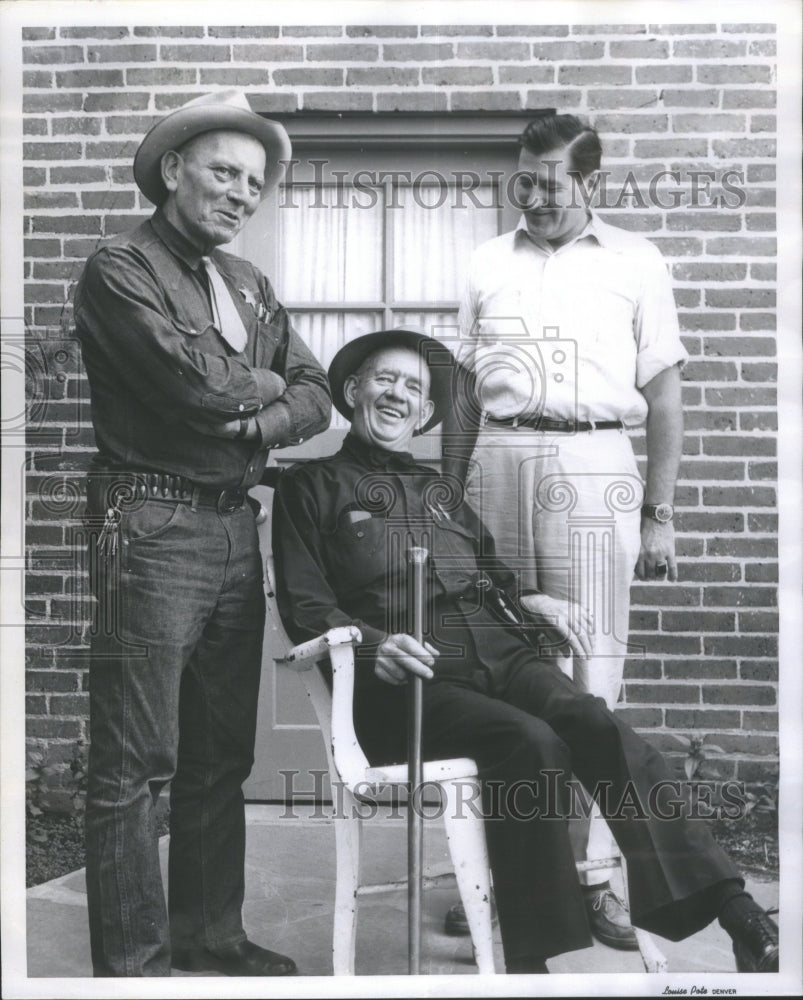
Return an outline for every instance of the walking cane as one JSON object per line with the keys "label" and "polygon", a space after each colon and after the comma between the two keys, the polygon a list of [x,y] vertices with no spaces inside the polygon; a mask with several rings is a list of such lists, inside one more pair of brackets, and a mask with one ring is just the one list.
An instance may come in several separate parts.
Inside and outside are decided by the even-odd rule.
{"label": "walking cane", "polygon": [[[420,808],[420,797],[423,780],[422,749],[422,712],[423,684],[421,676],[411,672],[409,679],[408,728],[408,782],[410,787],[408,809],[408,971],[411,976],[420,974],[422,881],[423,865],[423,819]],[[413,636],[423,646],[424,612],[424,571],[428,553],[426,548],[414,546],[408,549],[408,558],[412,566],[413,576]]]}

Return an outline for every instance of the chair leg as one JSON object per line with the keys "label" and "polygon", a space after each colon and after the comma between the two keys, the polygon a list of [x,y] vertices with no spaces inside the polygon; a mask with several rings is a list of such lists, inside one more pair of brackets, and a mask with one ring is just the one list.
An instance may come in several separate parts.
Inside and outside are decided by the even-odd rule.
{"label": "chair leg", "polygon": [[355,813],[356,800],[348,789],[343,788],[343,816],[336,816],[334,823],[336,847],[336,882],[333,937],[333,972],[335,976],[355,974],[355,951],[357,908],[358,904],[357,891],[359,886],[362,825]]}
{"label": "chair leg", "polygon": [[471,804],[480,801],[478,793],[469,804],[465,795],[459,794],[460,785],[465,786],[468,778],[440,782],[445,801],[444,819],[449,850],[461,899],[471,934],[478,971],[482,974],[495,974],[491,909],[491,893],[489,867],[483,818],[472,811]]}

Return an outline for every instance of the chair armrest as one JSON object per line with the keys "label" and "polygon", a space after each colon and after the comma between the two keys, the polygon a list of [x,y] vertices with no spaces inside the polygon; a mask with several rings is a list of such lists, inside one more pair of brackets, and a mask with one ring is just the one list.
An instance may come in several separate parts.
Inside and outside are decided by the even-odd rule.
{"label": "chair armrest", "polygon": [[275,658],[275,662],[291,669],[302,671],[310,670],[315,663],[325,656],[329,656],[331,648],[340,646],[353,645],[362,641],[361,631],[354,625],[337,627],[329,630],[322,635],[295,646],[282,657]]}

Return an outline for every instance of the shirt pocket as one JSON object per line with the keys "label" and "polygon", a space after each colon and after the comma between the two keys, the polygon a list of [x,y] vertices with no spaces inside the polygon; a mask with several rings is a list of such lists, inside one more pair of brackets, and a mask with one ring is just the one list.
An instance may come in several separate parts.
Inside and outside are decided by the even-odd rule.
{"label": "shirt pocket", "polygon": [[[369,517],[352,523],[340,524],[326,540],[328,563],[333,569],[338,588],[349,591],[362,589],[374,582],[384,580],[390,568],[389,563],[390,554],[396,547],[391,538],[394,529],[386,519]],[[401,560],[405,553],[400,552]]]}

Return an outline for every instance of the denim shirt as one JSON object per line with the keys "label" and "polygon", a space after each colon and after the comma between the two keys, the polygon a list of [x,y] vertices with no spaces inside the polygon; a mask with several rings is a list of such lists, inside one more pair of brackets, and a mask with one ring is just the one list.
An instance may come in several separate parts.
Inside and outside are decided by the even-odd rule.
{"label": "denim shirt", "polygon": [[[199,485],[248,488],[260,481],[270,449],[298,443],[327,428],[332,406],[325,372],[295,331],[268,280],[248,262],[215,249],[210,255],[227,285],[248,335],[244,351],[236,353],[216,330],[201,253],[157,211],[151,219],[96,251],[88,260],[75,292],[75,323],[89,380],[99,465],[184,476]],[[260,432],[259,440],[224,439],[203,433],[203,425],[254,415]]]}
{"label": "denim shirt", "polygon": [[[376,647],[391,633],[410,632],[407,547],[421,544],[429,551],[427,582],[430,638],[438,645],[437,623],[454,611],[465,625],[472,625],[483,603],[475,584],[483,569],[497,586],[516,593],[515,575],[496,558],[492,539],[472,509],[463,500],[461,489],[428,467],[417,464],[409,454],[392,452],[370,445],[350,433],[337,455],[297,465],[281,474],[274,498],[273,549],[276,565],[278,608],[291,639],[301,642],[336,626],[355,625],[362,631],[363,645],[358,650],[359,661],[374,663]],[[365,671],[358,669],[357,683],[365,679]]]}

